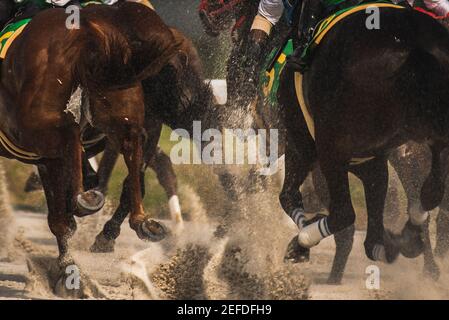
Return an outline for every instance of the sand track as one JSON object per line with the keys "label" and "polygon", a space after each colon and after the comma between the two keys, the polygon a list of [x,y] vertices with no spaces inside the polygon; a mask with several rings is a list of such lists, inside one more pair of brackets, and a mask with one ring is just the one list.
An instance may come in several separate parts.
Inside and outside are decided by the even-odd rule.
{"label": "sand track", "polygon": [[[286,264],[282,262],[283,250],[294,232],[294,228],[281,218],[279,223],[285,230],[284,234],[277,236],[275,241],[269,238],[262,227],[250,232],[251,214],[245,207],[241,207],[240,223],[236,226],[230,225],[232,232],[220,237],[214,235],[216,225],[203,220],[197,223],[187,222],[185,232],[177,237],[173,237],[157,244],[139,241],[126,222],[114,253],[90,253],[88,248],[108,216],[100,214],[79,220],[79,227],[73,242],[74,256],[88,282],[85,298],[116,299],[332,299],[425,299],[430,298],[449,299],[449,280],[447,262],[438,261],[443,273],[438,283],[424,277],[422,271],[422,257],[411,260],[401,258],[393,265],[377,264],[381,273],[380,290],[368,290],[364,284],[368,276],[365,272],[367,267],[374,264],[365,257],[363,249],[364,232],[358,231],[342,286],[334,286],[325,284],[333,256],[333,238],[326,239],[312,250],[311,262],[301,265]],[[5,299],[59,299],[53,292],[55,259],[57,252],[55,240],[47,228],[46,215],[19,211],[14,213],[16,225],[13,244],[9,247],[7,255],[0,259],[0,298]],[[258,226],[267,225],[262,214]],[[272,224],[275,230],[280,227]],[[248,238],[246,242],[239,238]]]}

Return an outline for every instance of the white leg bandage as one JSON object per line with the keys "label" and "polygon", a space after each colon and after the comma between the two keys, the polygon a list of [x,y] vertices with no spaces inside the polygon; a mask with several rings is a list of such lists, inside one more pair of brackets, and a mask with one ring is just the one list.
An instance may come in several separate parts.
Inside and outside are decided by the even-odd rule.
{"label": "white leg bandage", "polygon": [[98,172],[98,163],[95,157],[91,157],[93,158],[89,158],[88,160],[92,168],[95,172]]}
{"label": "white leg bandage", "polygon": [[171,219],[176,223],[181,223],[183,222],[180,205],[179,199],[177,195],[173,195],[169,200],[168,202]]}
{"label": "white leg bandage", "polygon": [[385,247],[382,245],[376,244],[373,249],[373,257],[375,261],[387,262],[385,250]]}
{"label": "white leg bandage", "polygon": [[419,226],[426,222],[429,215],[428,212],[424,211],[422,208],[420,203],[415,203],[410,206],[409,213],[410,220],[413,225]]}
{"label": "white leg bandage", "polygon": [[327,225],[327,216],[309,225],[302,228],[299,233],[298,237],[298,241],[301,246],[306,248],[310,248],[316,245],[323,239],[331,235]]}
{"label": "white leg bandage", "polygon": [[290,217],[293,220],[300,230],[303,228],[305,219],[304,212],[305,211],[301,208],[298,208],[294,209]]}

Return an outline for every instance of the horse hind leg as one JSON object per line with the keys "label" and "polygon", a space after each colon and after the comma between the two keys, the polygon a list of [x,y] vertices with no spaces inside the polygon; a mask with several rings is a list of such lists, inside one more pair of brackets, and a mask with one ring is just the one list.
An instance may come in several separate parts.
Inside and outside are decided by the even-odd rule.
{"label": "horse hind leg", "polygon": [[[436,220],[436,236],[435,255],[441,258],[445,257],[449,250],[449,190],[446,189],[444,198],[440,206],[438,214]],[[445,182],[447,183],[448,178]]]}
{"label": "horse hind leg", "polygon": [[353,225],[335,234],[334,238],[336,246],[336,250],[332,266],[331,272],[328,279],[327,283],[336,285],[341,284],[345,269],[350,253],[352,249],[353,245],[355,230],[354,224]]}
{"label": "horse hind leg", "polygon": [[[121,226],[132,209],[131,194],[132,190],[131,185],[131,177],[128,175],[123,183],[122,191],[119,205],[112,217],[104,226],[102,231],[97,235],[94,243],[90,249],[93,252],[110,252],[114,251],[115,241],[120,234]],[[102,177],[103,173],[107,174],[111,172],[116,159],[114,151],[109,148],[108,154],[104,154],[109,158],[105,162],[102,160],[99,171],[100,175],[100,186],[102,181],[106,181],[105,177]],[[157,141],[156,136],[159,137],[159,134],[150,134],[149,136],[154,138],[145,143],[145,154],[143,158],[147,166],[155,154],[151,151],[155,149],[157,145]],[[166,233],[165,227],[161,225],[156,225],[156,231],[149,240],[153,241],[157,241],[161,240],[165,237]],[[140,175],[139,179],[140,183],[140,194],[143,199],[145,193],[144,172],[140,170]],[[150,126],[153,128],[157,128],[157,126]],[[101,167],[105,164],[106,168]],[[158,130],[160,131],[160,126]],[[149,221],[148,219],[144,221]]]}
{"label": "horse hind leg", "polygon": [[446,256],[449,250],[449,210],[445,208],[440,208],[437,216],[436,223],[436,240],[435,253],[438,257],[442,258]]}
{"label": "horse hind leg", "polygon": [[[57,241],[59,252],[58,261],[57,265],[59,269],[56,280],[51,284],[55,292],[62,295],[65,287],[65,280],[67,276],[65,272],[67,267],[76,265],[69,251],[69,241],[76,230],[76,222],[72,214],[68,209],[68,205],[66,189],[60,186],[66,185],[64,177],[63,162],[59,159],[49,161],[45,164],[40,164],[38,167],[40,176],[42,180],[48,208],[48,224],[51,231],[55,236]],[[71,292],[65,292],[71,295],[80,295],[82,291],[75,290]]]}
{"label": "horse hind leg", "polygon": [[423,226],[423,230],[422,235],[423,241],[424,267],[424,274],[436,281],[440,278],[440,271],[439,267],[436,262],[434,256],[431,243],[429,226],[430,218],[428,218]]}
{"label": "horse hind leg", "polygon": [[175,228],[179,231],[183,229],[183,219],[180,206],[177,189],[177,179],[170,159],[158,146],[156,152],[153,158],[148,162],[148,166],[153,169],[156,173],[159,182],[164,189],[166,193],[169,200],[168,202],[171,220],[175,223]]}
{"label": "horse hind leg", "polygon": [[377,158],[360,165],[352,167],[351,172],[361,179],[364,187],[368,219],[367,233],[364,245],[366,254],[371,260],[392,263],[397,257],[399,253],[399,249],[391,239],[391,234],[385,231],[383,219],[385,202],[388,186],[388,168],[386,158],[382,157]]}
{"label": "horse hind leg", "polygon": [[430,147],[432,154],[432,163],[431,170],[423,185],[421,189],[421,200],[422,208],[426,211],[430,211],[436,208],[441,202],[444,196],[445,188],[445,178],[447,174],[447,169],[442,167],[442,152],[445,146],[439,143],[433,143]]}

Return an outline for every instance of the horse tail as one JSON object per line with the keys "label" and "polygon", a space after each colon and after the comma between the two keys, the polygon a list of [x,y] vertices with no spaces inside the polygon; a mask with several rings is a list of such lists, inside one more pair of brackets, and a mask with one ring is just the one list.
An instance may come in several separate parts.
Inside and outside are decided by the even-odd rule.
{"label": "horse tail", "polygon": [[[104,19],[98,19],[88,16],[81,19],[81,30],[86,30],[81,35],[83,45],[79,46],[80,50],[78,67],[76,71],[82,85],[92,86],[102,88],[117,89],[126,87],[144,79],[158,74],[164,65],[177,54],[178,43],[174,39],[169,29],[164,32],[148,32],[145,38],[134,32],[131,20],[126,23],[113,23]],[[147,28],[151,29],[151,24],[145,24]]]}
{"label": "horse tail", "polygon": [[[432,18],[420,13],[413,13],[411,18],[413,34],[417,34],[421,36],[410,36],[408,40],[409,54],[405,62],[399,70],[396,84],[401,91],[406,93],[403,98],[411,106],[415,106],[419,116],[427,119],[433,126],[438,131],[443,134],[447,131],[446,127],[449,120],[449,31],[442,25]],[[417,94],[409,95],[410,91]]]}

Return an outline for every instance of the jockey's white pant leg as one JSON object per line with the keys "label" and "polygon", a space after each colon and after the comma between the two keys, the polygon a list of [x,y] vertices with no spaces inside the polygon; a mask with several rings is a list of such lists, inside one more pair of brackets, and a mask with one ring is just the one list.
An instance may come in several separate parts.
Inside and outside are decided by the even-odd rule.
{"label": "jockey's white pant leg", "polygon": [[280,19],[282,16],[284,8],[284,5],[282,0],[261,0],[259,4],[258,13],[260,15],[267,19],[272,25],[276,25],[276,24]]}
{"label": "jockey's white pant leg", "polygon": [[64,6],[70,2],[72,0],[46,0],[46,2],[57,6]]}

